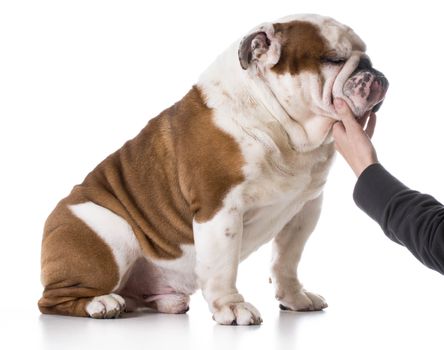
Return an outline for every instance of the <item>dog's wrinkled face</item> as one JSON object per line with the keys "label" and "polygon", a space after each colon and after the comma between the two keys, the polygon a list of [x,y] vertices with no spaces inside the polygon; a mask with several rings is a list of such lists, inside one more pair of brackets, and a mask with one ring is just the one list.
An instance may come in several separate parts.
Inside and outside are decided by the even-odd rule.
{"label": "dog's wrinkled face", "polygon": [[388,87],[388,82],[384,75],[373,68],[370,60],[365,53],[366,47],[362,40],[348,27],[330,18],[316,15],[302,15],[285,18],[275,23],[268,23],[260,26],[244,37],[240,44],[239,51],[240,63],[243,69],[248,69],[265,81],[280,104],[293,119],[302,120],[316,115],[337,118],[333,105],[333,98],[338,97],[344,98],[356,116],[362,116],[368,111],[378,109],[384,98]]}

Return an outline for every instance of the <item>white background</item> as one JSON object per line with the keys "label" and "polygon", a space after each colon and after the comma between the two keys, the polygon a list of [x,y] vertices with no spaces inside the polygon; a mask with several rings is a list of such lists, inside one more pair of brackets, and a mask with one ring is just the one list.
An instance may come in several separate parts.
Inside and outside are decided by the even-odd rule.
{"label": "white background", "polygon": [[380,112],[374,141],[381,162],[407,185],[444,200],[442,145],[444,123],[443,100],[443,42],[444,23],[438,1],[295,1],[130,1],[40,1],[0,0],[0,214],[0,348],[5,349],[29,347],[35,349],[102,348],[193,349],[243,349],[264,346],[270,349],[441,349],[442,316],[444,311],[444,277],[420,265],[403,247],[388,240],[374,223],[354,206],[351,195],[356,178],[341,158],[337,158],[326,188],[324,210],[315,233],[307,245],[300,271],[307,288],[325,296],[330,306],[326,311],[308,314],[280,312],[271,287],[267,282],[270,250],[267,245],[250,257],[240,268],[239,286],[245,297],[260,309],[265,322],[259,327],[224,327],[214,324],[199,292],[193,297],[189,315],[176,316],[143,314],[118,320],[105,321],[40,315],[36,303],[41,293],[39,277],[39,257],[43,222],[55,204],[102,159],[138,133],[148,120],[182,97],[202,72],[222,50],[256,24],[294,13],[312,12],[331,16],[351,26],[366,42],[374,65],[386,74],[391,83],[386,102]]}

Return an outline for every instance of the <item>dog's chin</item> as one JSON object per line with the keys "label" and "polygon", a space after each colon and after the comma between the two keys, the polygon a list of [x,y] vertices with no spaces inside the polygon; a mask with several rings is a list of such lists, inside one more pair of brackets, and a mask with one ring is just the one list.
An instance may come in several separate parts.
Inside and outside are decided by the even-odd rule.
{"label": "dog's chin", "polygon": [[376,97],[372,98],[372,96],[370,96],[364,100],[364,102],[362,98],[353,98],[356,96],[350,96],[344,95],[343,98],[353,113],[358,119],[362,117],[370,112],[376,112],[379,108],[383,101],[384,97],[384,93],[379,93]]}
{"label": "dog's chin", "polygon": [[336,96],[332,95],[332,101],[331,103],[336,115],[338,114],[338,111],[335,109],[333,100],[336,98],[340,98],[345,101],[351,111],[357,119],[359,119],[366,115],[368,112],[372,111],[376,112],[376,111],[382,103],[383,102],[382,100],[377,103],[369,104],[360,104],[355,101],[347,96],[343,94]]}

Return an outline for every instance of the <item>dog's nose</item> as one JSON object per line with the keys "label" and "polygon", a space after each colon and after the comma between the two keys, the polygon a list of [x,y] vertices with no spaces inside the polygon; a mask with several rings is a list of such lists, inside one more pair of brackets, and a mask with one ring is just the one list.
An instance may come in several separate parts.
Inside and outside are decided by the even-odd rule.
{"label": "dog's nose", "polygon": [[355,70],[352,74],[353,75],[357,74],[361,72],[368,72],[374,76],[384,88],[385,90],[388,86],[388,81],[384,75],[384,74],[373,68],[371,60],[366,55],[362,55],[358,64],[358,65]]}
{"label": "dog's nose", "polygon": [[372,68],[372,64],[370,59],[367,56],[363,55],[365,56],[361,56],[359,63],[356,69],[356,71],[365,70],[369,70]]}

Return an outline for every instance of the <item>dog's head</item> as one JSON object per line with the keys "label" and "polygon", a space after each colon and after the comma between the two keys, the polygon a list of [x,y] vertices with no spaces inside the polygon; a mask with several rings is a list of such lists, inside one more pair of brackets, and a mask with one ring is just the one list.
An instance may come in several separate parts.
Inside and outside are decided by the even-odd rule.
{"label": "dog's head", "polygon": [[388,87],[388,82],[384,75],[373,68],[370,59],[365,53],[366,47],[363,41],[348,27],[330,18],[316,15],[300,15],[285,18],[274,23],[266,23],[254,29],[241,40],[238,53],[241,66],[266,82],[276,99],[292,118],[297,119],[312,115],[317,115],[335,118],[336,114],[332,102],[335,97],[343,97],[357,116],[363,116],[367,111],[379,109]]}

